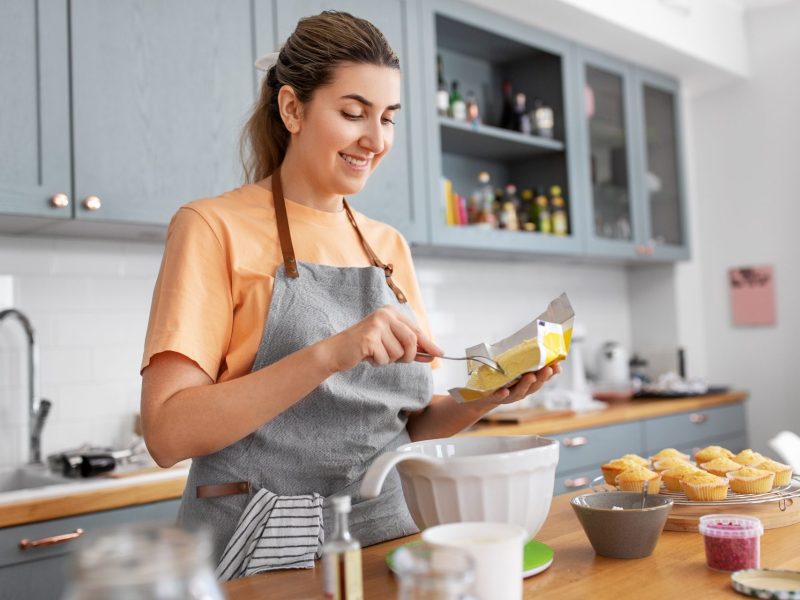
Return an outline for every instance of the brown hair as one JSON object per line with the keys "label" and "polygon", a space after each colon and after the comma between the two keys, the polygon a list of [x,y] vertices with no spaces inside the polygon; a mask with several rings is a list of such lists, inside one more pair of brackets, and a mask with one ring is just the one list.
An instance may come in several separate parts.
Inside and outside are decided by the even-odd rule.
{"label": "brown hair", "polygon": [[399,69],[399,60],[381,32],[370,22],[345,12],[325,11],[318,15],[300,19],[294,31],[282,46],[276,64],[270,68],[262,82],[259,97],[243,130],[240,142],[240,153],[246,182],[251,183],[271,175],[284,159],[289,142],[290,136],[281,118],[277,100],[278,92],[284,84],[291,86],[302,103],[308,102],[317,88],[330,83],[334,70],[339,63],[350,62],[383,66]]}

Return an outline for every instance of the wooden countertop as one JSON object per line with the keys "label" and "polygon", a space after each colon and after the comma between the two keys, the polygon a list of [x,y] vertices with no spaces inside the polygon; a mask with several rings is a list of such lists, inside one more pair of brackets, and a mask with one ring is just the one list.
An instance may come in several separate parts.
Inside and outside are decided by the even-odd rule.
{"label": "wooden countertop", "polygon": [[531,434],[550,435],[582,429],[606,426],[626,422],[660,417],[682,412],[696,411],[743,401],[748,397],[747,391],[732,391],[713,395],[665,400],[632,400],[611,404],[604,410],[554,418],[546,418],[518,424],[480,422],[473,428],[461,435],[516,435]]}
{"label": "wooden countertop", "polygon": [[[670,598],[674,597],[711,599],[716,598],[741,598],[731,587],[729,574],[713,571],[706,567],[703,541],[701,534],[664,531],[652,556],[633,560],[610,559],[596,556],[568,502],[572,496],[589,491],[554,497],[548,519],[536,538],[552,547],[555,553],[553,564],[547,571],[524,580],[524,598]],[[322,589],[322,566],[318,563],[315,569],[278,571],[254,576],[225,583],[224,589],[229,600],[241,600],[263,597],[279,599],[320,598]],[[420,537],[415,535],[365,548],[362,552],[365,600],[395,598],[397,591],[395,581],[383,559],[391,549]],[[800,523],[786,527],[767,530],[761,540],[761,565],[768,568],[800,570],[800,555],[797,541],[800,537]]]}

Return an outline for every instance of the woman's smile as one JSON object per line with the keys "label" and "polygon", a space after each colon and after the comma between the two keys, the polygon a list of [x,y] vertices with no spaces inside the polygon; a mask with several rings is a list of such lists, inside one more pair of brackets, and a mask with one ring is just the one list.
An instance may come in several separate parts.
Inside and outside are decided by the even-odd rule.
{"label": "woman's smile", "polygon": [[339,152],[339,156],[343,159],[346,165],[352,170],[360,173],[369,171],[369,166],[371,161],[371,157],[363,157],[345,153],[343,152]]}

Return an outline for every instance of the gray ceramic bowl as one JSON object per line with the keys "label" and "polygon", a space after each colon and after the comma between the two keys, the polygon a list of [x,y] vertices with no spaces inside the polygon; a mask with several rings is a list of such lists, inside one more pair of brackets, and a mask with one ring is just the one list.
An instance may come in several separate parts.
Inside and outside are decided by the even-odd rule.
{"label": "gray ceramic bowl", "polygon": [[[640,558],[648,556],[653,552],[672,506],[672,499],[666,496],[648,495],[643,510],[641,506],[642,498],[641,494],[632,492],[602,492],[582,495],[572,499],[571,504],[591,544],[598,555],[615,558]],[[612,509],[616,506],[623,509]]]}

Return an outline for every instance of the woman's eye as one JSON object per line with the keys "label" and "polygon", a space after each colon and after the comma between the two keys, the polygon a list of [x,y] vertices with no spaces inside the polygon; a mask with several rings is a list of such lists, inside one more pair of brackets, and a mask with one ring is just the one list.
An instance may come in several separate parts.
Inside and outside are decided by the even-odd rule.
{"label": "woman's eye", "polygon": [[361,115],[356,114],[352,114],[345,111],[342,111],[342,115],[347,119],[352,120],[357,120],[361,118]]}
{"label": "woman's eye", "polygon": [[396,124],[394,120],[388,117],[384,117],[382,120],[384,124],[390,124],[394,125]]}

